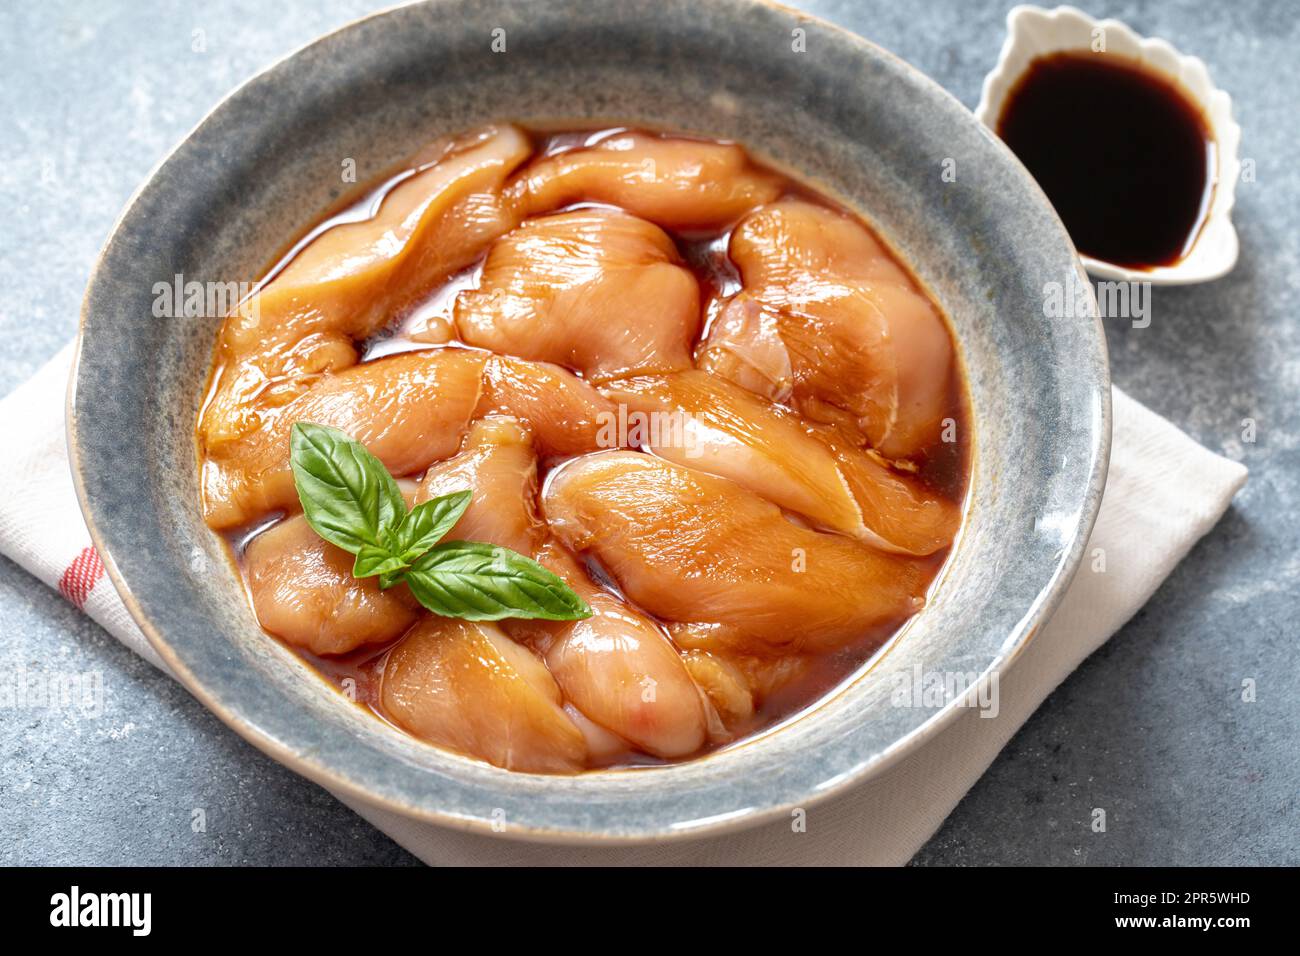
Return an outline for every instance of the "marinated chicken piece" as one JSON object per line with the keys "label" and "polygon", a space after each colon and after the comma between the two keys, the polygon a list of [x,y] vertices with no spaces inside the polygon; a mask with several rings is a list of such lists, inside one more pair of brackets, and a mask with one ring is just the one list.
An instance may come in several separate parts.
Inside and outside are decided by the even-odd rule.
{"label": "marinated chicken piece", "polygon": [[604,387],[604,394],[659,425],[648,429],[647,447],[662,458],[729,479],[826,529],[841,532],[888,551],[925,555],[949,544],[956,529],[960,514],[953,504],[927,493],[915,480],[897,473],[861,449],[838,443],[829,429],[812,430],[795,414],[711,373],[695,370],[663,376],[626,378]]}
{"label": "marinated chicken piece", "polygon": [[528,157],[531,147],[525,134],[511,126],[485,128],[436,143],[417,161],[415,172],[385,194],[374,218],[335,224],[310,241],[277,275],[225,322],[218,342],[213,392],[199,426],[204,447],[213,452],[259,429],[272,410],[296,399],[322,375],[352,366],[359,360],[353,341],[367,337],[447,276],[473,262],[492,240],[518,223],[512,204],[501,198],[505,178]]}
{"label": "marinated chicken piece", "polygon": [[616,735],[592,721],[570,703],[566,703],[563,710],[583,734],[587,749],[588,765],[593,766],[608,766],[637,753],[636,748]]}
{"label": "marinated chicken piece", "polygon": [[785,198],[750,215],[734,230],[729,253],[742,274],[745,291],[763,306],[780,314],[779,329],[794,371],[793,402],[811,420],[849,426],[888,459],[905,459],[915,455],[939,437],[953,360],[952,348],[945,325],[928,299],[870,232],[851,218],[802,200]]}
{"label": "marinated chicken piece", "polygon": [[807,676],[815,659],[807,655],[786,655],[777,657],[731,653],[724,656],[744,677],[757,699],[763,701],[792,683]]}
{"label": "marinated chicken piece", "polygon": [[416,621],[419,606],[404,586],[381,591],[375,578],[356,579],[352,576],[353,556],[320,538],[301,515],[279,523],[254,538],[245,552],[248,586],[256,615],[262,628],[293,645],[319,655],[345,654],[365,644],[386,642],[399,636]]}
{"label": "marinated chicken piece", "polygon": [[514,419],[492,416],[474,423],[459,454],[449,460],[432,465],[427,472],[416,496],[416,503],[469,488],[474,493],[462,517],[446,536],[445,540],[471,540],[496,544],[530,556],[545,535],[545,527],[536,513],[537,477],[536,459],[529,431]]}
{"label": "marinated chicken piece", "polygon": [[838,535],[815,532],[789,521],[777,506],[733,482],[638,452],[599,452],[568,462],[550,475],[543,496],[543,511],[554,532],[573,550],[593,554],[634,604],[664,621],[714,625],[717,645],[757,654],[831,650],[875,635],[880,639],[923,605],[927,575],[915,561],[879,552]]}
{"label": "marinated chicken piece", "polygon": [[380,693],[383,710],[402,728],[428,742],[515,771],[545,773],[582,770],[587,754],[584,735],[564,711],[560,690],[544,665],[532,652],[511,640],[497,625],[429,615],[420,621],[390,653],[384,667]]}
{"label": "marinated chicken piece", "polygon": [[680,264],[675,246],[661,228],[616,210],[588,209],[529,220],[491,246],[478,289],[462,291],[455,304],[455,321],[463,342],[525,359],[554,363],[579,371],[594,382],[635,372],[662,372],[691,367],[691,349],[699,324],[699,286],[693,275]]}
{"label": "marinated chicken piece", "polygon": [[395,476],[418,474],[435,461],[451,456],[459,447],[479,399],[485,355],[476,351],[449,348],[405,353],[356,366],[328,378],[268,418],[262,430],[203,460],[202,489],[205,519],[213,529],[235,527],[277,510],[296,510],[298,502],[290,466],[290,430],[295,422],[304,421],[338,428],[367,447]]}
{"label": "marinated chicken piece", "polygon": [[764,308],[751,296],[742,292],[719,304],[715,310],[706,335],[696,350],[696,365],[774,402],[787,403],[793,392],[794,374],[788,350],[780,335],[780,318],[776,312]]}
{"label": "marinated chicken piece", "polygon": [[573,622],[511,621],[506,630],[538,648],[567,699],[591,720],[648,753],[662,757],[679,757],[695,752],[705,743],[705,702],[671,642],[652,621],[591,581],[585,570],[558,546],[549,543],[536,558],[559,576],[592,607],[592,617]]}
{"label": "marinated chicken piece", "polygon": [[776,198],[783,188],[779,179],[754,167],[740,146],[627,132],[606,137],[593,146],[548,157],[524,169],[514,187],[529,215],[546,212],[580,202],[596,202],[616,206],[675,231],[719,229],[737,221],[745,213]]}
{"label": "marinated chicken piece", "polygon": [[690,660],[696,655],[705,654],[725,667],[729,679],[737,679],[748,691],[756,707],[760,706],[770,697],[794,682],[807,676],[815,659],[812,655],[782,653],[774,657],[771,653],[751,654],[728,645],[729,630],[718,624],[674,624],[667,625],[672,639],[681,649],[693,676],[700,682],[703,669],[697,664],[691,667]]}
{"label": "marinated chicken piece", "polygon": [[694,681],[704,692],[728,730],[734,733],[747,724],[755,714],[754,696],[742,672],[722,657],[703,650],[688,650],[682,654],[682,661]]}
{"label": "marinated chicken piece", "polygon": [[822,427],[811,430],[833,454],[876,544],[884,550],[919,556],[934,554],[951,545],[961,524],[961,508],[957,503],[928,491],[913,477],[893,468],[873,451],[844,440],[836,428]]}
{"label": "marinated chicken piece", "polygon": [[606,423],[616,419],[617,408],[590,384],[567,370],[554,365],[526,361],[505,356],[492,356],[487,362],[484,372],[483,389],[476,415],[507,415],[527,423],[536,440],[539,452],[545,456],[569,457],[609,446]]}
{"label": "marinated chicken piece", "polygon": [[664,376],[627,378],[610,384],[603,390],[607,397],[626,405],[652,424],[645,429],[645,446],[662,458],[732,480],[823,527],[853,535],[866,535],[863,519],[830,451],[806,433],[798,417],[710,373],[696,370]]}

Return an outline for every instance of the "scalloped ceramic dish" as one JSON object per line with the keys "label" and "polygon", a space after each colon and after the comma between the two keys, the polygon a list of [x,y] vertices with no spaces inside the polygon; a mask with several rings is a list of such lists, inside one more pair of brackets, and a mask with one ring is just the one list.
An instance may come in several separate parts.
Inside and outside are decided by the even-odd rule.
{"label": "scalloped ceramic dish", "polygon": [[1008,35],[995,68],[985,79],[975,118],[995,130],[1007,95],[1031,63],[1040,56],[1061,51],[1091,51],[1096,38],[1104,37],[1106,54],[1128,58],[1170,79],[1201,109],[1211,129],[1216,148],[1213,190],[1209,209],[1188,254],[1174,265],[1135,270],[1084,255],[1080,257],[1089,273],[1097,277],[1166,285],[1194,284],[1220,278],[1236,265],[1239,245],[1231,214],[1240,166],[1238,155],[1241,129],[1233,119],[1230,95],[1214,86],[1203,60],[1181,54],[1163,39],[1144,39],[1124,24],[1114,19],[1097,20],[1075,8],[1065,5],[1051,10],[1025,5],[1013,7],[1007,16]]}
{"label": "scalloped ceramic dish", "polygon": [[[254,78],[221,103],[163,162],[133,199],[102,252],[87,291],[68,417],[70,450],[82,508],[115,587],[159,654],[193,693],[231,727],[279,761],[337,792],[416,819],[509,837],[586,843],[664,840],[746,826],[815,802],[875,774],[934,735],[959,711],[961,696],[895,707],[891,691],[916,671],[988,675],[1018,653],[1057,604],[1077,567],[1099,506],[1110,442],[1110,392],[1103,334],[1096,318],[1046,321],[1042,307],[1044,285],[1082,279],[1076,252],[1046,199],[1009,151],[931,80],[859,37],[783,8],[749,0],[644,4],[437,0],[380,13],[328,35]],[[153,285],[181,275],[201,281],[253,280],[291,237],[341,194],[340,162],[354,159],[360,180],[391,167],[432,138],[494,118],[540,122],[628,122],[732,139],[860,211],[889,239],[948,313],[967,374],[975,435],[968,517],[931,599],[884,655],[807,711],[738,746],[677,765],[556,777],[510,772],[428,746],[361,711],[259,629],[219,537],[205,527],[198,506],[194,425],[219,321],[152,318]],[[957,184],[941,176],[947,157],[964,170]],[[492,52],[495,36],[504,37],[509,53]]]}

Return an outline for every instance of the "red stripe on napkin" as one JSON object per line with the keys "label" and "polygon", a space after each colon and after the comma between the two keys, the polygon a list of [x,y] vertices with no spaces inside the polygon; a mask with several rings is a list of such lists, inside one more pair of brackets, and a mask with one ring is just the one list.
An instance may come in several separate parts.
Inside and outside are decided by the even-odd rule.
{"label": "red stripe on napkin", "polygon": [[86,547],[73,560],[64,571],[58,583],[58,589],[63,596],[78,609],[82,609],[87,598],[105,572],[101,558],[93,547]]}

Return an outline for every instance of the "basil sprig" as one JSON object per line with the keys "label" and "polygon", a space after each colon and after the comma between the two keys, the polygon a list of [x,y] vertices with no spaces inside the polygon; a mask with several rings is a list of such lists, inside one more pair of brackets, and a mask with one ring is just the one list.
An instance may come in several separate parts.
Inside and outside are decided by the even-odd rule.
{"label": "basil sprig", "polygon": [[438,542],[458,523],[472,498],[472,490],[458,491],[423,502],[408,511],[397,483],[381,462],[361,445],[336,428],[300,421],[291,428],[291,468],[306,520],[320,537],[355,556],[352,574],[358,578],[378,576],[381,589],[405,581],[421,605],[440,615],[476,621],[522,618],[574,620],[591,616],[591,608],[557,576],[531,559],[504,547],[473,541]]}

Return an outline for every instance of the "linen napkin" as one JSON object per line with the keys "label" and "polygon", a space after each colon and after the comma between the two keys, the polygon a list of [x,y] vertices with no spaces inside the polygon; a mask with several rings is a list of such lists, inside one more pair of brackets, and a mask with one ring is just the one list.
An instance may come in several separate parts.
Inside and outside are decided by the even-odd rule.
{"label": "linen napkin", "polygon": [[[1246,478],[1246,468],[1200,446],[1168,422],[1116,389],[1114,393],[1114,434],[1108,483],[1088,552],[1102,547],[1111,573],[1094,573],[1086,560],[1054,617],[999,676],[999,714],[982,720],[978,708],[967,708],[941,733],[878,776],[840,796],[808,808],[804,828],[782,819],[740,832],[686,842],[632,847],[594,848],[545,845],[454,831],[406,818],[349,798],[341,800],[426,863],[448,865],[604,864],[609,865],[896,865],[905,863],[933,833],[1037,706],[1057,685],[1135,613],[1194,544],[1217,522]],[[0,429],[12,454],[0,464],[0,550],[86,613],[123,643],[161,669],[165,668],[118,598],[89,539],[74,492],[65,443],[64,400],[73,352],[70,344],[27,382],[0,402]]]}

